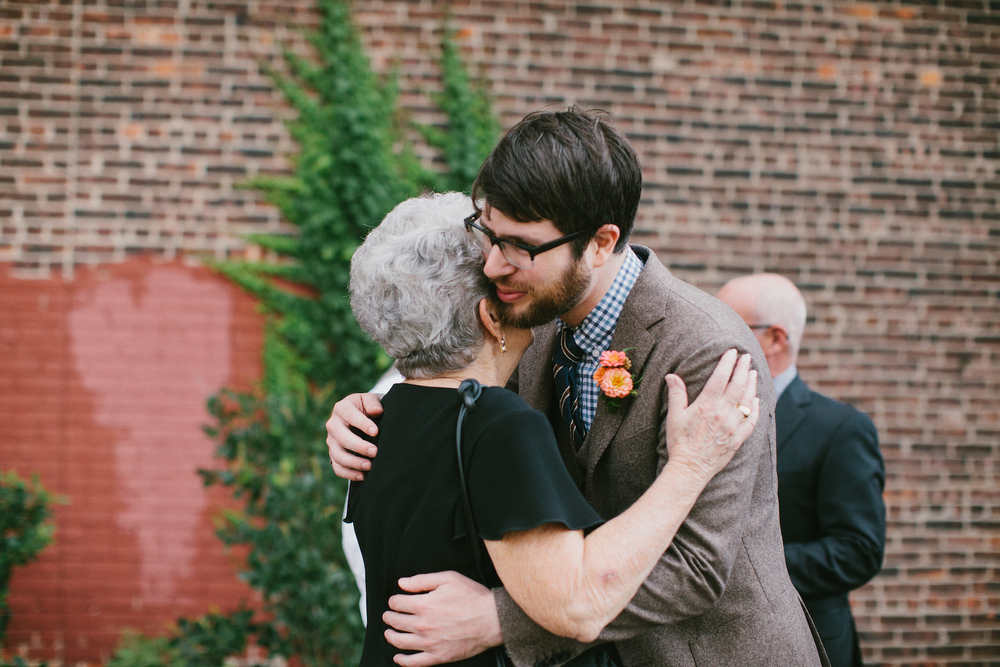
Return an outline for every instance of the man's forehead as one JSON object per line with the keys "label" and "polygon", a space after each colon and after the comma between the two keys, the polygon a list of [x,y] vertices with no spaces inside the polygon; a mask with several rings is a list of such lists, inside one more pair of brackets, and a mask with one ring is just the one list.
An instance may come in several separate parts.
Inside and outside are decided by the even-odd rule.
{"label": "man's forehead", "polygon": [[554,233],[558,235],[558,230],[550,220],[545,220],[526,222],[522,222],[514,220],[498,210],[488,206],[484,206],[482,222],[497,236],[517,240],[521,240],[531,243],[540,243],[546,241]]}

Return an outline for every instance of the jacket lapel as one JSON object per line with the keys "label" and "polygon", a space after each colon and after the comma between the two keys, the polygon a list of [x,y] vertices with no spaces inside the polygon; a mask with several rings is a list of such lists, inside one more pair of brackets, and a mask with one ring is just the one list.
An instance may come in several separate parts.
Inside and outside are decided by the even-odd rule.
{"label": "jacket lapel", "polygon": [[[608,399],[602,395],[599,399],[593,423],[580,451],[588,472],[592,472],[600,459],[618,432],[634,401],[633,397],[623,399],[621,407],[613,411],[608,404]],[[645,328],[633,318],[628,316],[623,312],[612,339],[611,349],[625,351],[631,361],[633,377],[641,377],[639,391],[643,390],[642,382],[647,381],[642,373],[653,347],[654,341]],[[655,379],[649,379],[651,384],[655,383]]]}
{"label": "jacket lapel", "polygon": [[[644,263],[644,267],[625,302],[612,338],[611,349],[625,351],[632,363],[632,375],[641,379],[639,391],[657,391],[660,379],[644,377],[645,366],[656,342],[648,329],[663,319],[665,296],[663,285],[672,278],[669,272],[649,250],[640,246],[631,246]],[[600,459],[618,432],[635,401],[634,397],[624,399],[620,408],[615,411],[610,411],[606,396],[599,399],[594,421],[581,449],[580,455],[588,473],[592,473]]]}
{"label": "jacket lapel", "polygon": [[781,451],[784,446],[790,441],[793,435],[802,423],[806,416],[806,409],[811,402],[809,389],[802,379],[797,374],[783,393],[776,406],[776,422],[777,451]]}

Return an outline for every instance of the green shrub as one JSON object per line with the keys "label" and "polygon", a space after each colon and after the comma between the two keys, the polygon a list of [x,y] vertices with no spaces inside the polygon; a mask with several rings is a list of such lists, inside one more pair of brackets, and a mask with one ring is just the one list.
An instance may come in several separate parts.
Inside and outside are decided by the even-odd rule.
{"label": "green shrub", "polygon": [[176,650],[171,643],[171,639],[167,637],[148,637],[132,631],[125,631],[112,659],[107,663],[106,667],[184,667]]}
{"label": "green shrub", "polygon": [[253,630],[253,611],[244,609],[230,614],[211,613],[194,620],[179,619],[174,633],[170,636],[149,637],[133,631],[126,631],[113,656],[106,667],[218,667],[224,664],[226,658],[242,654],[246,651],[248,638]]}
{"label": "green shrub", "polygon": [[42,487],[36,476],[28,483],[12,472],[0,472],[0,571],[0,646],[3,641],[10,618],[8,595],[11,576],[14,568],[31,562],[52,541],[56,526],[51,521],[51,505],[58,500]]}
{"label": "green shrub", "polygon": [[48,667],[48,662],[28,662],[18,656],[17,656],[9,660],[0,655],[0,667]]}

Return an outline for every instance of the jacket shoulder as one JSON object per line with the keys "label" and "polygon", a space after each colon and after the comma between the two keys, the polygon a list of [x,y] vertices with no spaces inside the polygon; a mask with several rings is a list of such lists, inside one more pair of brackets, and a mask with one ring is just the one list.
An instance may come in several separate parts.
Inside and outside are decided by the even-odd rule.
{"label": "jacket shoulder", "polygon": [[872,423],[871,418],[865,413],[845,402],[835,399],[816,391],[809,389],[809,395],[812,409],[829,415],[839,421],[856,421],[860,423]]}
{"label": "jacket shoulder", "polygon": [[756,339],[741,318],[728,306],[707,292],[673,275],[660,261],[652,251],[640,247],[641,253],[637,252],[645,261],[644,269],[626,303],[625,311],[643,322],[646,328],[656,331],[661,342],[670,346],[700,344],[717,338],[717,347],[722,351],[734,346],[753,351],[758,348]]}

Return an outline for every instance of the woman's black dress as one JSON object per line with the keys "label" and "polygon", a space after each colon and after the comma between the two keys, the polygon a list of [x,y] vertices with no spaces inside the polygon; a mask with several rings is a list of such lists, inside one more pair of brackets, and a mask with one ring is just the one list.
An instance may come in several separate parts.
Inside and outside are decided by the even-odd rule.
{"label": "woman's black dress", "polygon": [[[455,445],[456,424],[461,400],[455,389],[396,384],[383,399],[384,415],[379,421],[378,452],[363,483],[351,483],[347,520],[354,523],[365,563],[368,624],[361,663],[365,667],[393,667],[392,657],[400,651],[384,640],[385,624],[380,620],[390,596],[401,592],[396,581],[402,577],[451,569],[479,582],[461,501]],[[580,493],[564,467],[548,420],[511,391],[485,386],[475,409],[465,418],[463,449],[472,510],[482,539],[499,540],[506,531],[527,529],[553,521],[573,529],[588,529],[602,522]],[[455,664],[488,667],[496,665],[491,651]],[[487,557],[488,577],[482,584],[492,588],[501,585]]]}

